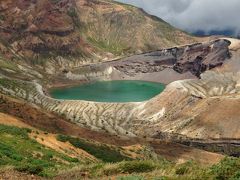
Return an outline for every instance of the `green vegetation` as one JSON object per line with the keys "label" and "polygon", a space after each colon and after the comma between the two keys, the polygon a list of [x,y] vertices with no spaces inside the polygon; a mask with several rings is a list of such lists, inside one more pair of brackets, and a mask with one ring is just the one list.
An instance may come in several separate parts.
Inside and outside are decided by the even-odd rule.
{"label": "green vegetation", "polygon": [[123,177],[118,177],[117,180],[143,180],[145,179],[141,176],[121,176]]}
{"label": "green vegetation", "polygon": [[11,166],[15,169],[19,171],[26,172],[31,174],[35,174],[43,176],[50,177],[56,175],[58,171],[64,168],[70,168],[79,163],[78,159],[72,158],[47,148],[41,145],[34,140],[30,139],[28,135],[31,131],[30,129],[19,128],[10,126],[0,125],[0,140],[1,138],[0,147],[0,168],[7,166]]}
{"label": "green vegetation", "polygon": [[119,169],[122,171],[120,172],[127,173],[135,173],[150,172],[157,168],[156,164],[151,161],[143,161],[139,162],[137,161],[134,161],[130,162],[125,162],[122,164],[120,164]]}
{"label": "green vegetation", "polygon": [[61,1],[59,0],[51,0],[52,3],[55,4]]}
{"label": "green vegetation", "polygon": [[68,17],[69,15],[72,19],[76,27],[80,28],[80,24],[81,25],[77,11],[75,8],[71,8],[67,11]]}
{"label": "green vegetation", "polygon": [[18,69],[16,65],[17,64],[13,64],[15,63],[10,61],[12,60],[8,60],[4,59],[0,54],[0,68],[9,69],[14,71],[18,71]]}
{"label": "green vegetation", "polygon": [[5,20],[5,16],[4,15],[0,15],[0,20],[4,20],[3,21]]}
{"label": "green vegetation", "polygon": [[[37,90],[36,89],[33,85],[29,83],[24,81],[20,81],[12,79],[5,78],[1,77],[3,78],[0,78],[0,88],[1,86],[7,89],[12,90],[15,92],[18,92],[20,88],[21,89],[26,90],[26,92],[33,91]],[[27,99],[27,95],[26,93],[26,97]]]}
{"label": "green vegetation", "polygon": [[125,48],[120,42],[107,42],[107,40],[103,41],[105,40],[100,40],[90,37],[88,37],[87,40],[94,46],[105,52],[110,52],[114,54],[115,55],[121,55],[122,51],[123,53]]}
{"label": "green vegetation", "polygon": [[234,158],[226,158],[218,164],[211,167],[208,173],[213,175],[214,178],[220,180],[226,179],[239,180],[240,178],[240,159]]}
{"label": "green vegetation", "polygon": [[74,146],[76,147],[84,150],[90,154],[103,161],[104,162],[119,162],[125,160],[130,160],[130,158],[125,156],[121,154],[119,150],[108,147],[110,146],[104,145],[97,145],[93,143],[77,138],[69,137],[71,136],[58,135],[57,139],[60,141],[65,142],[69,142]]}
{"label": "green vegetation", "polygon": [[78,18],[78,16],[77,12],[75,8],[70,8],[67,13],[70,17],[74,18]]}
{"label": "green vegetation", "polygon": [[240,159],[227,157],[218,164],[210,167],[203,167],[196,163],[191,161],[181,164],[175,164],[160,158],[153,160],[150,158],[147,160],[131,160],[120,153],[119,149],[104,145],[100,145],[80,139],[62,135],[58,136],[58,141],[69,142],[76,147],[86,151],[102,161],[103,162],[88,162],[67,156],[45,147],[29,137],[30,129],[13,127],[13,126],[0,125],[0,169],[4,169],[4,167],[11,167],[16,170],[22,172],[26,172],[30,174],[35,174],[46,177],[53,177],[62,173],[73,173],[80,178],[82,173],[87,173],[89,178],[96,178],[109,176],[113,176],[120,180],[146,180],[150,179],[155,180],[182,180],[199,180],[240,180]]}
{"label": "green vegetation", "polygon": [[117,179],[138,179],[142,180],[144,179],[149,180],[147,179],[158,180],[180,180],[178,179],[187,180],[240,180],[240,158],[226,158],[218,164],[211,167],[203,167],[196,163],[190,161],[182,164],[176,165],[172,163],[161,161],[163,160],[155,161],[150,160],[144,161],[139,161],[123,162],[116,164],[107,165],[102,168],[104,169],[101,173],[101,175],[110,176],[121,174],[133,174],[130,176],[121,176]]}
{"label": "green vegetation", "polygon": [[101,175],[105,175],[107,176],[119,174],[135,174],[146,173],[150,173],[156,170],[167,170],[168,168],[172,168],[172,164],[169,162],[162,159],[158,159],[160,160],[139,160],[129,161],[125,161],[118,163],[107,165],[106,165],[102,168]]}

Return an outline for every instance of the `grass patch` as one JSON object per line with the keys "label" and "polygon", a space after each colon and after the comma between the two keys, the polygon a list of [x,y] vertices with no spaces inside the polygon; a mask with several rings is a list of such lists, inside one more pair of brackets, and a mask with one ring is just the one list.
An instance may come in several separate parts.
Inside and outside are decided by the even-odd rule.
{"label": "grass patch", "polygon": [[116,178],[118,179],[116,180],[145,180],[145,178],[141,176],[121,176]]}
{"label": "grass patch", "polygon": [[0,68],[10,69],[11,70],[15,71],[19,71],[19,70],[16,65],[17,64],[13,64],[15,63],[10,61],[12,60],[7,60],[3,58],[0,56]]}
{"label": "grass patch", "polygon": [[129,174],[133,173],[137,173],[150,172],[156,169],[157,167],[156,163],[155,163],[151,161],[128,161],[130,162],[125,162],[119,165],[119,169],[120,169],[122,173],[129,173]]}
{"label": "grass patch", "polygon": [[57,139],[60,141],[65,142],[69,142],[74,146],[76,147],[84,150],[90,154],[103,161],[104,162],[119,162],[125,160],[130,160],[130,158],[125,156],[121,154],[119,150],[115,149],[113,149],[105,145],[98,145],[78,138],[69,137],[71,136],[58,135]]}
{"label": "grass patch", "polygon": [[3,168],[5,166],[11,166],[15,169],[22,172],[26,172],[32,174],[36,174],[41,176],[50,177],[55,175],[60,170],[64,168],[68,168],[72,167],[78,163],[79,163],[78,159],[72,158],[45,147],[38,143],[34,140],[30,139],[28,135],[32,130],[24,128],[19,128],[11,126],[0,125],[0,140],[1,138],[0,147],[0,168]]}
{"label": "grass patch", "polygon": [[52,3],[55,4],[60,2],[62,0],[51,0]]}
{"label": "grass patch", "polygon": [[0,15],[0,20],[4,20],[3,21],[6,19],[4,15]]}
{"label": "grass patch", "polygon": [[194,170],[193,169],[193,168],[198,166],[194,163],[195,162],[189,161],[187,162],[182,164],[176,167],[175,172],[176,175],[184,175],[189,173]]}
{"label": "grass patch", "polygon": [[114,54],[115,55],[121,55],[121,53],[123,53],[125,48],[127,47],[122,46],[119,42],[113,43],[115,42],[107,42],[107,39],[106,41],[102,40],[98,40],[94,38],[90,37],[87,38],[87,39],[91,44],[100,49],[104,51],[105,52],[110,52]]}
{"label": "grass patch", "polygon": [[[145,179],[162,180],[169,179],[176,180],[180,179],[189,180],[195,179],[218,180],[236,180],[240,179],[240,158],[226,158],[219,163],[211,167],[203,167],[191,161],[178,165],[169,162],[163,159],[153,160],[135,160],[127,161],[129,158],[122,155],[117,148],[110,147],[105,145],[100,145],[80,139],[68,136],[58,135],[58,140],[64,142],[69,142],[76,147],[82,149],[104,162],[97,163],[83,163],[78,159],[67,156],[45,147],[34,140],[30,139],[28,135],[31,131],[30,129],[13,127],[12,126],[0,125],[0,169],[4,169],[6,167],[12,167],[18,171],[39,175],[45,177],[54,177],[60,172],[65,172],[72,169],[76,169],[76,172],[72,170],[72,173],[86,172],[91,179],[109,176],[116,176],[116,179],[129,180],[141,180]],[[124,173],[127,176],[123,176]]]}
{"label": "grass patch", "polygon": [[213,176],[214,179],[221,180],[226,180],[230,179],[235,180],[239,180],[240,178],[240,159],[238,158],[226,158],[219,163],[219,164],[212,166],[208,172],[208,174]]}
{"label": "grass patch", "polygon": [[125,161],[118,163],[112,164],[108,164],[103,167],[102,170],[101,174],[108,176],[112,175],[123,174],[137,174],[150,173],[156,170],[165,170],[171,168],[173,168],[172,164],[164,160],[135,160],[133,161]]}

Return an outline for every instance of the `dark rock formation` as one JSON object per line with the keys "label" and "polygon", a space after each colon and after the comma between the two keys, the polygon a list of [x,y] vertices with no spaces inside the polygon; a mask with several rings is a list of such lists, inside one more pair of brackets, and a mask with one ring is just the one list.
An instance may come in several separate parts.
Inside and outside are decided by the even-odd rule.
{"label": "dark rock formation", "polygon": [[153,137],[162,140],[169,141],[182,144],[187,146],[194,147],[200,149],[207,150],[205,151],[215,152],[232,156],[239,157],[240,157],[240,140],[238,139],[207,139],[209,140],[203,139],[189,138],[186,136],[180,134],[168,133],[163,133],[161,132],[157,135]]}
{"label": "dark rock formation", "polygon": [[189,71],[193,74],[199,77],[201,73],[202,73],[207,70],[209,70],[218,66],[222,65],[225,60],[231,57],[230,56],[230,55],[228,47],[231,43],[225,40],[218,40],[211,44],[204,44],[206,45],[200,44],[196,45],[187,47],[184,51],[178,58],[177,56],[177,62],[173,67],[174,70],[180,73],[183,73]]}
{"label": "dark rock formation", "polygon": [[199,77],[201,73],[221,65],[229,58],[230,58],[230,54],[228,46],[230,45],[230,42],[226,40],[217,40],[207,43],[200,43],[182,47],[163,50],[152,52],[145,54],[138,55],[123,59],[123,60],[113,62],[112,65],[118,70],[128,75],[133,76],[138,73],[150,73],[157,72],[161,71],[166,68],[170,68],[181,74],[189,71],[195,76]]}

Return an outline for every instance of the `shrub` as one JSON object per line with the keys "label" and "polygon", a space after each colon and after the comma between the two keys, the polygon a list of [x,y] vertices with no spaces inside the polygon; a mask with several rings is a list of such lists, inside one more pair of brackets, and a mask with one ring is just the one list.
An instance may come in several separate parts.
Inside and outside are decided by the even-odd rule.
{"label": "shrub", "polygon": [[42,158],[49,160],[53,158],[53,153],[51,152],[47,152],[45,156]]}
{"label": "shrub", "polygon": [[[59,170],[65,167],[72,167],[73,163],[79,162],[79,159],[69,157],[65,154],[59,153],[44,146],[40,144],[35,140],[30,139],[28,134],[32,130],[10,126],[0,125],[0,166],[10,166],[15,168],[16,170],[32,174],[35,174],[46,177],[54,176]],[[68,163],[64,162],[68,160]]]}
{"label": "shrub", "polygon": [[168,178],[163,176],[161,177],[156,177],[152,179],[154,180],[167,180]]}
{"label": "shrub", "polygon": [[234,158],[226,158],[219,163],[219,164],[212,166],[210,170],[210,174],[213,174],[215,178],[215,179],[222,180],[234,179],[234,178],[239,176],[240,163],[240,159]]}
{"label": "shrub", "polygon": [[176,169],[175,173],[178,175],[183,175],[187,173],[188,171],[188,167],[184,166],[182,167],[180,167]]}
{"label": "shrub", "polygon": [[22,161],[23,159],[23,157],[19,155],[15,154],[14,154],[10,157],[13,159],[17,161]]}
{"label": "shrub", "polygon": [[0,20],[5,20],[6,19],[5,16],[1,15],[0,16]]}
{"label": "shrub", "polygon": [[117,180],[143,180],[145,179],[141,176],[124,176],[120,177],[117,177]]}
{"label": "shrub", "polygon": [[196,164],[191,161],[188,161],[188,162],[181,164],[176,168],[175,173],[178,175],[184,175],[193,170],[196,166]]}
{"label": "shrub", "polygon": [[24,164],[20,164],[22,165],[19,165],[15,168],[17,171],[31,173],[29,174],[34,174],[38,175],[39,174],[43,171],[43,167],[40,165]]}
{"label": "shrub", "polygon": [[19,128],[12,126],[0,125],[0,133],[5,133],[13,135],[17,135],[22,137],[26,139],[28,139],[28,133],[31,133],[31,129],[25,128]]}
{"label": "shrub", "polygon": [[110,163],[112,164],[108,164],[103,167],[103,174],[107,176],[109,176],[121,173],[120,170],[121,169],[117,166],[120,164],[114,164]]}
{"label": "shrub", "polygon": [[78,18],[78,16],[77,12],[75,8],[70,8],[67,13],[70,17],[74,18]]}
{"label": "shrub", "polygon": [[67,157],[69,156],[65,156],[63,157],[66,161],[75,163],[79,162],[79,159],[75,158]]}
{"label": "shrub", "polygon": [[238,171],[234,174],[234,175],[232,179],[237,180],[239,180],[240,178],[240,170]]}
{"label": "shrub", "polygon": [[61,1],[59,0],[51,0],[52,3],[55,4]]}
{"label": "shrub", "polygon": [[121,172],[126,173],[140,173],[154,171],[152,170],[156,169],[156,165],[153,162],[149,161],[127,161],[129,162],[125,162],[121,164],[120,165]]}
{"label": "shrub", "polygon": [[91,143],[87,141],[76,138],[70,137],[71,136],[58,135],[57,140],[64,142],[69,142],[74,146],[76,147],[84,150],[90,154],[101,160],[105,162],[119,162],[125,160],[131,160],[131,159],[127,157],[122,155],[118,150],[112,149],[109,147],[105,145],[97,145],[93,143]]}

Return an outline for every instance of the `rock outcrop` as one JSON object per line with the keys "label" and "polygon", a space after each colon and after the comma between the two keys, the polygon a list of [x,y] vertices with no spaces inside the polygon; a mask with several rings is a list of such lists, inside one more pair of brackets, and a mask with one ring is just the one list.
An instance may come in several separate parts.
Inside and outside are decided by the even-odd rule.
{"label": "rock outcrop", "polygon": [[230,41],[224,40],[216,40],[214,41],[205,43],[201,43],[168,49],[148,53],[134,56],[117,61],[113,62],[111,65],[121,72],[129,76],[134,76],[140,73],[153,73],[162,71],[167,68],[172,69],[181,74],[188,72],[190,72],[199,78],[200,74],[206,71],[222,65],[226,61],[230,58],[229,45],[231,44]]}

